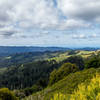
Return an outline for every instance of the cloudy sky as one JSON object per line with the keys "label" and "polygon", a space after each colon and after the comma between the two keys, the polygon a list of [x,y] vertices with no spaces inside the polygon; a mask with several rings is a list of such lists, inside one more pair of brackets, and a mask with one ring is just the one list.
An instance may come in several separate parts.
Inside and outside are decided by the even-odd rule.
{"label": "cloudy sky", "polygon": [[73,47],[88,47],[86,46],[95,47],[100,47],[100,0],[0,0],[0,45],[19,46],[54,46]]}

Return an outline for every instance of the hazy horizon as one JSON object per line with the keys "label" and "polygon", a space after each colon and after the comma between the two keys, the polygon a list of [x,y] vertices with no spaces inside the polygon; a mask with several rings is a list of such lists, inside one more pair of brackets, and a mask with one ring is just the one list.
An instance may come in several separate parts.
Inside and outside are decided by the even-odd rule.
{"label": "hazy horizon", "polygon": [[73,49],[74,48],[78,49],[76,48],[100,48],[100,46],[74,46],[76,47],[72,46],[74,47],[66,46],[38,46],[26,45],[21,45],[23,46],[17,45],[18,46],[14,45],[8,45],[10,46],[6,45],[2,45],[4,46],[0,45],[0,47],[35,47],[39,48],[37,47],[43,48],[47,48],[45,47],[50,48],[67,48],[71,49],[72,48]]}

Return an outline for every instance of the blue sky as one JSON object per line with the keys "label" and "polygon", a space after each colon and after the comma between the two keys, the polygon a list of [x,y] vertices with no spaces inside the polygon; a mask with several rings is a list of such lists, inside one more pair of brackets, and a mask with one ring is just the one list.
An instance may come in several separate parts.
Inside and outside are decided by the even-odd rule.
{"label": "blue sky", "polygon": [[100,47],[100,1],[98,0],[0,0],[0,45],[5,46],[5,45],[10,46],[53,46],[72,47]]}

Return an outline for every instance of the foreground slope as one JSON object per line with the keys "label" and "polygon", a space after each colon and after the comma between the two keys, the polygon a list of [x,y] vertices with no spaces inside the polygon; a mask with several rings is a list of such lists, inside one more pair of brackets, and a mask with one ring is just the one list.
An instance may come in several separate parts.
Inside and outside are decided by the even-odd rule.
{"label": "foreground slope", "polygon": [[96,76],[94,76],[91,80],[89,84],[83,83],[79,84],[77,89],[70,95],[69,96],[67,95],[63,95],[65,94],[59,93],[55,94],[53,98],[49,100],[100,100],[100,73],[97,73]]}
{"label": "foreground slope", "polygon": [[69,95],[70,94],[75,90],[73,89],[76,89],[78,85],[79,84],[83,82],[89,83],[92,77],[98,72],[100,72],[100,69],[96,69],[93,68],[85,70],[70,74],[60,81],[56,83],[50,87],[48,87],[44,90],[35,94],[31,95],[32,96],[27,97],[27,100],[32,100],[30,99],[35,100],[50,100],[50,98],[52,98],[55,93],[60,93],[58,92]]}

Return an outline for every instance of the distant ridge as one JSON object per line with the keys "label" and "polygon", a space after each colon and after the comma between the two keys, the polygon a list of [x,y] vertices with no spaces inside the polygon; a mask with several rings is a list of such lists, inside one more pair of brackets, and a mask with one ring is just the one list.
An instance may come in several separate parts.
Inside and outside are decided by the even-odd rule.
{"label": "distant ridge", "polygon": [[92,51],[99,50],[100,48],[94,48],[90,47],[82,48],[74,48],[60,47],[42,47],[28,46],[30,47],[24,46],[0,46],[0,54],[10,54],[19,53],[32,52],[43,52],[48,51],[52,52],[57,51],[61,51],[74,50],[85,50]]}
{"label": "distant ridge", "polygon": [[0,54],[3,53],[13,54],[14,53],[18,53],[31,52],[39,52],[52,51],[50,52],[57,51],[63,51],[70,50],[70,48],[56,47],[35,47],[29,46],[31,47],[21,46],[0,46]]}

